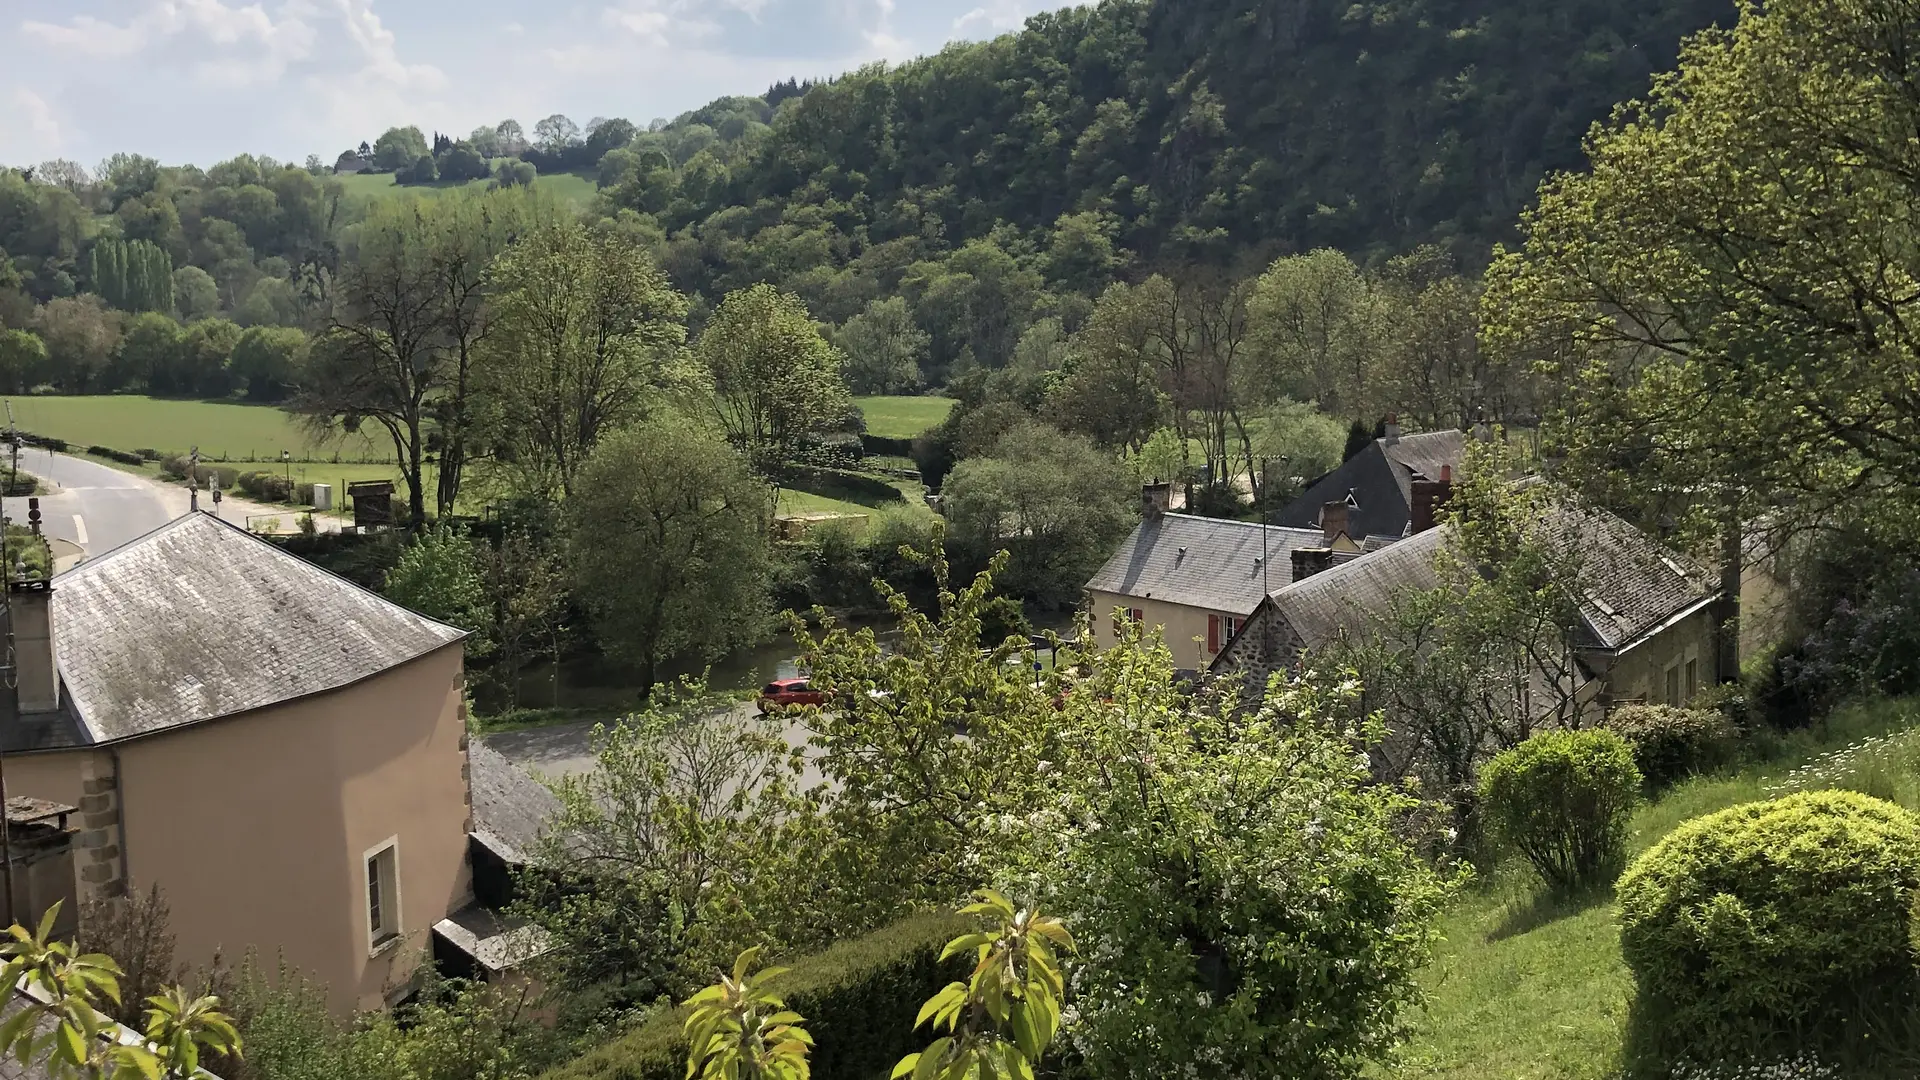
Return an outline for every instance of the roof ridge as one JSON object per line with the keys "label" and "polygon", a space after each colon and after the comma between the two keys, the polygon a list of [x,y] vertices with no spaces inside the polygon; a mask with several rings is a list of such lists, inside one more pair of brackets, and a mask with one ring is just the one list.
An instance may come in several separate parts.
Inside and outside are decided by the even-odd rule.
{"label": "roof ridge", "polygon": [[1223,518],[1169,511],[1158,520],[1164,521],[1170,518],[1188,521],[1225,525],[1236,525],[1254,528],[1288,532],[1311,533],[1322,533],[1321,529],[1292,526],[1287,526],[1262,522],[1250,522],[1237,519]]}

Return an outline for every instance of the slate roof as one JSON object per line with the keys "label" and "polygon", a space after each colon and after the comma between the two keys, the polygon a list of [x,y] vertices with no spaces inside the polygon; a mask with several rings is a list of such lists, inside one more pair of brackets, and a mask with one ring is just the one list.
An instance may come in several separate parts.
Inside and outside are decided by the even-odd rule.
{"label": "slate roof", "polygon": [[1447,537],[1447,529],[1435,528],[1341,564],[1275,591],[1271,598],[1274,607],[1296,631],[1304,645],[1315,646],[1333,639],[1342,631],[1359,631],[1372,615],[1386,611],[1394,594],[1406,589],[1430,589],[1438,583],[1435,559]]}
{"label": "slate roof", "polygon": [[135,737],[341,688],[461,640],[466,632],[419,615],[206,513],[191,513],[54,578],[51,605],[64,698],[86,741],[96,743]]}
{"label": "slate roof", "polygon": [[[1239,614],[1251,613],[1271,588],[1291,580],[1291,550],[1322,545],[1325,538],[1319,529],[1289,528],[1171,513],[1142,521],[1086,585],[1089,590]],[[1269,560],[1263,575],[1262,556]]]}
{"label": "slate roof", "polygon": [[[1626,647],[1674,616],[1718,595],[1718,583],[1705,568],[1665,548],[1619,517],[1599,510],[1564,508],[1554,511],[1546,536],[1573,547],[1583,594],[1580,598],[1582,625],[1575,630],[1574,646],[1612,651]],[[1402,590],[1433,588],[1439,581],[1434,559],[1454,534],[1442,525],[1274,591],[1270,602],[1308,646],[1324,643],[1341,632],[1361,629],[1370,615],[1386,611],[1393,596]]]}
{"label": "slate roof", "polygon": [[1579,647],[1619,650],[1682,611],[1718,595],[1720,585],[1712,573],[1685,556],[1671,551],[1615,515],[1597,511],[1567,510],[1555,522],[1577,547],[1580,578],[1586,594],[1579,598],[1583,624],[1573,643]]}
{"label": "slate roof", "polygon": [[524,862],[528,853],[533,851],[546,826],[562,808],[559,798],[541,780],[476,738],[468,746],[469,781],[475,833],[489,846],[509,862]]}
{"label": "slate roof", "polygon": [[1443,465],[1458,471],[1465,454],[1467,436],[1458,431],[1447,430],[1402,436],[1392,443],[1380,438],[1308,487],[1304,494],[1277,514],[1278,525],[1299,528],[1318,528],[1322,504],[1346,499],[1350,492],[1356,508],[1349,511],[1348,534],[1353,537],[1404,536],[1411,518],[1412,484],[1415,479],[1439,480]]}

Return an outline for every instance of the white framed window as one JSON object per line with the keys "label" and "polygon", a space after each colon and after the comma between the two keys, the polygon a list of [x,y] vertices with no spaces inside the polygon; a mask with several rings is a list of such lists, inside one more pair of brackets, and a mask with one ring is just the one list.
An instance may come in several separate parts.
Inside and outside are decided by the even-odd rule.
{"label": "white framed window", "polygon": [[370,954],[377,954],[402,937],[401,900],[398,869],[398,836],[390,838],[366,852],[362,860],[365,877],[365,894]]}

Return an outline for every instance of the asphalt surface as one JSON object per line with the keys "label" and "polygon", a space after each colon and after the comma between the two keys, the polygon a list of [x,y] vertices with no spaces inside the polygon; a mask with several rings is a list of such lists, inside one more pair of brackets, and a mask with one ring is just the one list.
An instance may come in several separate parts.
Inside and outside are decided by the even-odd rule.
{"label": "asphalt surface", "polygon": [[[187,513],[194,503],[185,485],[166,484],[84,459],[40,449],[22,447],[18,468],[58,487],[56,491],[38,496],[44,534],[76,545],[85,558],[99,557]],[[289,532],[298,528],[299,512],[228,497],[219,505],[219,515],[237,525]],[[4,515],[20,526],[28,523],[28,497],[4,498]],[[316,514],[316,523],[324,530],[339,529],[339,520]],[[200,492],[199,507],[210,511],[215,508],[207,492]],[[6,459],[0,456],[0,469],[6,468]]]}
{"label": "asphalt surface", "polygon": [[[89,557],[97,556],[148,533],[176,517],[166,487],[143,478],[83,459],[34,448],[21,448],[19,468],[59,487],[58,493],[39,496],[44,533],[79,545]],[[5,498],[3,513],[17,524],[28,524],[27,498]]]}
{"label": "asphalt surface", "polygon": [[[489,747],[538,776],[553,780],[566,776],[590,772],[597,766],[592,747],[592,734],[596,722],[582,722],[487,735],[482,738]],[[785,733],[789,746],[804,747],[812,734],[797,720],[789,720]],[[824,779],[810,764],[799,779],[801,788],[810,787]],[[744,703],[734,708],[743,717],[750,717],[756,710],[754,703]]]}

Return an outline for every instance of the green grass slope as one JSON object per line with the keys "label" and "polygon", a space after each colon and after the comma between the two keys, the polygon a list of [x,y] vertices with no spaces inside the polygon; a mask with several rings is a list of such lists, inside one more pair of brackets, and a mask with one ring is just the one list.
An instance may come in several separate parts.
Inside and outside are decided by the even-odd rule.
{"label": "green grass slope", "polygon": [[[427,185],[396,185],[393,173],[359,173],[334,177],[350,195],[374,198],[391,196],[410,192],[430,196],[461,188],[483,188],[492,181],[480,180],[457,183],[438,183]],[[577,208],[591,203],[597,191],[594,177],[573,172],[537,176],[535,187],[553,194],[556,198]]]}
{"label": "green grass slope", "polygon": [[891,438],[915,438],[943,421],[956,403],[952,398],[928,396],[862,396],[853,399],[865,417],[868,434]]}
{"label": "green grass slope", "polygon": [[207,458],[275,460],[284,448],[296,457],[330,459],[338,452],[343,461],[388,460],[395,452],[383,433],[371,428],[354,435],[316,442],[289,413],[274,407],[232,403],[166,399],[130,395],[98,396],[22,396],[9,399],[15,422],[24,432],[64,439],[77,448],[99,444],[121,450],[155,449],[163,454],[183,453],[196,445]]}
{"label": "green grass slope", "polygon": [[[1393,1067],[1374,1071],[1377,1076],[1487,1080],[1610,1080],[1619,1076],[1633,979],[1620,957],[1616,911],[1610,897],[1565,906],[1544,901],[1524,867],[1503,868],[1489,880],[1469,890],[1442,919],[1444,941],[1423,980],[1429,999],[1426,1009],[1414,1017],[1415,1035]],[[1733,773],[1689,781],[1642,808],[1636,816],[1632,849],[1642,851],[1687,819],[1740,803],[1774,796],[1790,780],[1804,787],[1846,787],[1920,808],[1920,701],[1909,699],[1850,709],[1772,749],[1767,761]]]}

